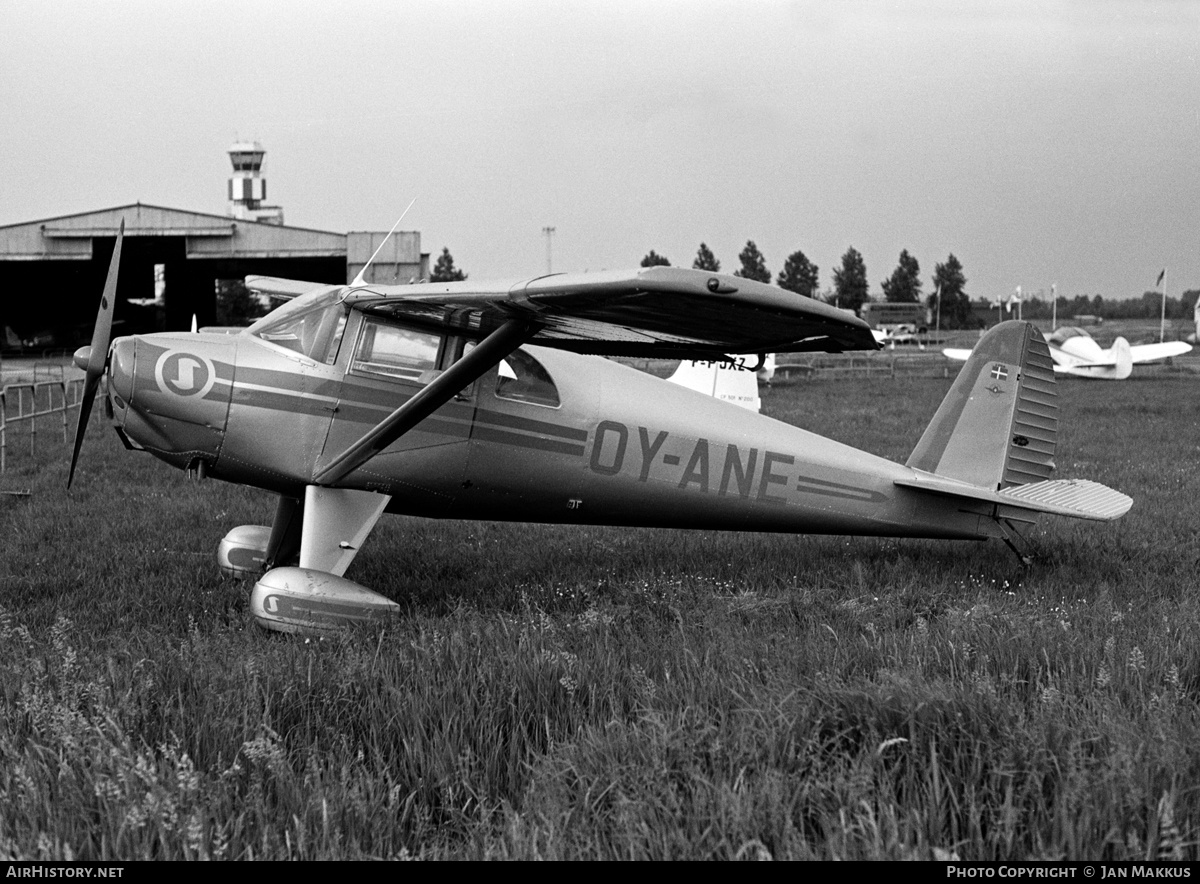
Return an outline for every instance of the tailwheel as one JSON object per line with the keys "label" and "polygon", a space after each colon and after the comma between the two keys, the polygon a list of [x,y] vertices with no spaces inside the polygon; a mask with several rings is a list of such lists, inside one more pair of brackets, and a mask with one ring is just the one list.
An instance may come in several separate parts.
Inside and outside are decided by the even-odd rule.
{"label": "tailwheel", "polygon": [[400,612],[399,605],[383,596],[342,577],[315,569],[295,567],[281,567],[268,572],[255,584],[250,601],[251,612],[259,625],[267,629],[294,634],[315,635],[329,634],[347,626],[385,621]]}

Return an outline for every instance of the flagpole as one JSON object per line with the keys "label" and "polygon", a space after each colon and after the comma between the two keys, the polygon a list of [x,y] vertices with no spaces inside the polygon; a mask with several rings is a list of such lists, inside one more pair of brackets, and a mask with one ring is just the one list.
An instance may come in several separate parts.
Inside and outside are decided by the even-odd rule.
{"label": "flagpole", "polygon": [[1161,291],[1160,331],[1160,343],[1165,341],[1165,303],[1166,297],[1165,268],[1160,275]]}
{"label": "flagpole", "polygon": [[1057,306],[1056,283],[1051,285],[1052,307],[1052,332],[1056,330],[1056,310]]}

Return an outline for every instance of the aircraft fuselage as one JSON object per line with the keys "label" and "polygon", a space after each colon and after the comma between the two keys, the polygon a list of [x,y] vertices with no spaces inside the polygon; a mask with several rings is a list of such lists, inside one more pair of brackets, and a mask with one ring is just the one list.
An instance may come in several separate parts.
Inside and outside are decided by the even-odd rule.
{"label": "aircraft fuselage", "polygon": [[[391,495],[390,512],[445,518],[977,539],[996,535],[990,507],[969,503],[948,507],[944,498],[893,484],[914,474],[902,465],[678,386],[606,359],[533,346],[522,348],[532,367],[511,360],[492,370],[338,484]],[[180,468],[201,468],[208,476],[301,498],[317,472],[427,383],[427,377],[388,375],[363,355],[366,318],[353,311],[326,361],[315,359],[250,334],[157,334],[118,339],[114,344],[108,391],[115,425],[126,441]],[[461,352],[462,341],[444,338],[437,353],[441,370]],[[509,378],[525,370],[534,380]]]}

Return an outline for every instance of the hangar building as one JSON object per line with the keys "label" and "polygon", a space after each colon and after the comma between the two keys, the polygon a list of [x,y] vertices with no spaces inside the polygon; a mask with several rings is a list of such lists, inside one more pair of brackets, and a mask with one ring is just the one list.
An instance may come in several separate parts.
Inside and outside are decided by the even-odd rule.
{"label": "hangar building", "polygon": [[[214,324],[217,282],[258,274],[332,283],[350,282],[388,235],[384,232],[339,233],[283,225],[281,207],[262,205],[266,186],[260,175],[263,150],[255,143],[238,143],[229,149],[235,172],[229,186],[230,214],[225,216],[138,203],[0,227],[0,327],[11,327],[16,337],[69,348],[88,341],[119,227],[123,219],[125,231],[115,317],[118,333],[188,329],[194,314],[201,325]],[[428,253],[421,253],[419,231],[395,232],[367,271],[368,282],[401,284],[429,276]]]}

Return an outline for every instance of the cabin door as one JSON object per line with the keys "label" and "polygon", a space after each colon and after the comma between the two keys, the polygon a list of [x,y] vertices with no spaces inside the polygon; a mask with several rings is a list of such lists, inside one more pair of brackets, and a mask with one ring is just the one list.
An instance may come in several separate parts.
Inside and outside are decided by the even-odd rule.
{"label": "cabin door", "polygon": [[[317,467],[318,471],[428,384],[461,354],[463,343],[460,337],[371,315],[353,313],[342,345],[348,352],[339,354],[338,363],[345,366],[338,402]],[[470,432],[475,413],[474,384],[455,397],[351,475],[350,483],[397,496],[396,507],[405,512],[439,514],[446,510],[464,478]]]}

